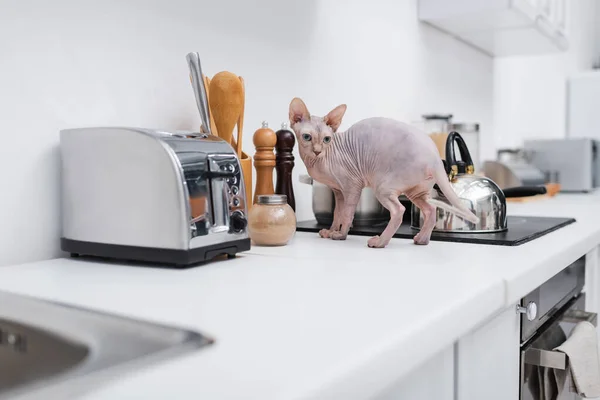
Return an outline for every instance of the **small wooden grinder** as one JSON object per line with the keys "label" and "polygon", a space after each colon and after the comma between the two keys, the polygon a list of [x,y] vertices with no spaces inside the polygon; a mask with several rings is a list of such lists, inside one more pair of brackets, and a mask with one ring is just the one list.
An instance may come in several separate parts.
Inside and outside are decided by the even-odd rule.
{"label": "small wooden grinder", "polygon": [[256,203],[259,195],[269,195],[274,194],[273,179],[273,170],[276,164],[276,157],[274,153],[274,148],[277,142],[277,138],[276,134],[272,129],[268,128],[268,123],[263,120],[262,127],[255,132],[253,136],[253,142],[256,149],[254,157],[254,164],[256,171],[256,185],[252,204]]}
{"label": "small wooden grinder", "polygon": [[279,194],[286,195],[288,204],[295,212],[295,200],[292,181],[292,171],[294,167],[294,161],[293,150],[295,143],[295,136],[293,132],[288,129],[287,123],[282,123],[281,129],[276,132],[277,139],[276,148],[276,169],[277,175],[275,193]]}

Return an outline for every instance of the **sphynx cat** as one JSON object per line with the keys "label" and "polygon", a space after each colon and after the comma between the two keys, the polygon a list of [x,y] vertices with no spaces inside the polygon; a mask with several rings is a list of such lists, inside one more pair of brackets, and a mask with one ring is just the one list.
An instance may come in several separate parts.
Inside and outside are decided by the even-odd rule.
{"label": "sphynx cat", "polygon": [[[320,237],[336,240],[346,240],[363,187],[370,187],[375,193],[378,200],[390,213],[390,220],[381,235],[368,239],[368,246],[374,248],[386,247],[402,222],[405,208],[399,201],[399,196],[405,194],[412,203],[420,209],[424,217],[423,226],[413,239],[415,244],[427,245],[436,222],[435,209],[439,207],[473,223],[477,223],[480,219],[462,204],[452,188],[435,144],[426,134],[409,125],[393,119],[378,117],[364,119],[351,126],[344,132],[337,132],[347,108],[345,104],[339,105],[323,117],[311,116],[304,102],[294,97],[289,106],[290,125],[297,138],[300,156],[309,174],[313,179],[326,185],[333,191],[335,200],[334,219],[330,229],[322,229],[319,233]],[[430,194],[436,182],[451,205],[430,198]]]}

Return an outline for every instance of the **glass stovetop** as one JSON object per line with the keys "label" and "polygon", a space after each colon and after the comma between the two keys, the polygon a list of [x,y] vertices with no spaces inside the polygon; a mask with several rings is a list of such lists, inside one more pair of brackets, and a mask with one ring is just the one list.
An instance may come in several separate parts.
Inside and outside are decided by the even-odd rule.
{"label": "glass stovetop", "polygon": [[[535,239],[575,222],[575,219],[571,218],[539,217],[521,216],[507,216],[507,222],[508,228],[506,232],[490,233],[462,233],[432,232],[431,241],[461,242],[464,243],[474,243],[492,245],[517,246]],[[372,236],[380,234],[384,229],[387,222],[381,224],[370,226],[356,226],[350,229],[349,234],[353,235]],[[312,232],[317,232],[321,229],[329,229],[328,225],[319,225],[315,219],[308,221],[302,221],[297,223],[297,231]],[[403,222],[393,238],[400,238],[409,239],[413,238],[417,231],[411,227],[409,222]]]}

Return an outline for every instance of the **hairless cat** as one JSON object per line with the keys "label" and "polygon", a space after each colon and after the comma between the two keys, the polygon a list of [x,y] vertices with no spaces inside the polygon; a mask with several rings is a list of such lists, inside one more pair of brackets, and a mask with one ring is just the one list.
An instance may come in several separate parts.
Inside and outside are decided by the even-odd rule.
{"label": "hairless cat", "polygon": [[[424,217],[423,227],[414,237],[414,244],[427,245],[436,221],[435,211],[438,206],[476,224],[479,218],[461,203],[451,186],[435,144],[426,134],[407,124],[389,118],[377,117],[364,119],[351,126],[344,132],[337,132],[346,111],[346,104],[340,105],[323,117],[311,116],[304,102],[294,97],[289,106],[290,125],[297,136],[300,156],[312,178],[328,186],[333,191],[335,199],[334,219],[330,229],[322,229],[319,233],[320,237],[336,240],[346,240],[363,187],[372,187],[378,200],[390,213],[390,220],[381,235],[368,239],[368,247],[383,248],[387,245],[401,224],[405,208],[399,201],[399,196],[405,194],[412,203],[420,209]],[[451,205],[430,198],[431,191],[436,183]]]}

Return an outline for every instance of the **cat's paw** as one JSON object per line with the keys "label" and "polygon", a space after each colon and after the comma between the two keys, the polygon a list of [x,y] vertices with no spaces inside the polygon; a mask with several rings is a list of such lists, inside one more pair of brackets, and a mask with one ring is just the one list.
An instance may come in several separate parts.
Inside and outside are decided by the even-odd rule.
{"label": "cat's paw", "polygon": [[334,231],[330,233],[330,238],[334,240],[344,240],[347,238],[347,234],[345,234],[339,231]]}
{"label": "cat's paw", "polygon": [[370,238],[367,243],[369,248],[384,248],[387,244],[379,237],[381,236],[375,236],[371,238]]}
{"label": "cat's paw", "polygon": [[419,233],[413,238],[414,244],[419,245],[428,245],[430,241],[430,237],[428,236],[423,235],[420,233]]}
{"label": "cat's paw", "polygon": [[319,232],[319,236],[322,238],[330,238],[331,235],[333,231],[326,229],[321,229]]}

